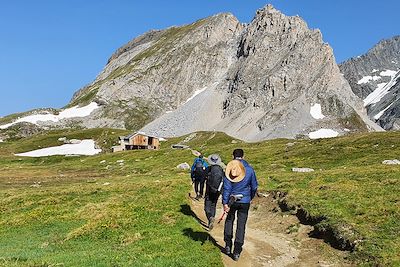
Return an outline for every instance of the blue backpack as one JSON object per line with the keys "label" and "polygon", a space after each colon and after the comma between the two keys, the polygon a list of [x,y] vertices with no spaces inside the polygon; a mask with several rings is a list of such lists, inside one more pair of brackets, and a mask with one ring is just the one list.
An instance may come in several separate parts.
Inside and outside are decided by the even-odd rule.
{"label": "blue backpack", "polygon": [[193,173],[194,178],[197,180],[205,179],[206,174],[206,170],[203,163],[203,160],[200,159],[196,161],[195,166]]}

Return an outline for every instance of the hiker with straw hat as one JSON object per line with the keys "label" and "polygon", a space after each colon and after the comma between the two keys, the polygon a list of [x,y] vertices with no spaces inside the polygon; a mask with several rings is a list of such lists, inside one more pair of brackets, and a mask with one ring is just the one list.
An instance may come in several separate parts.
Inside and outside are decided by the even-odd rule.
{"label": "hiker with straw hat", "polygon": [[223,181],[225,177],[224,171],[222,167],[222,160],[218,154],[213,154],[208,157],[208,161],[210,165],[207,169],[206,188],[204,207],[205,212],[208,220],[208,226],[209,230],[212,230],[214,225],[216,210],[216,206],[222,189]]}
{"label": "hiker with straw hat", "polygon": [[[235,238],[232,257],[235,261],[239,260],[240,254],[244,243],[245,229],[251,200],[253,199],[256,193],[258,185],[254,169],[243,159],[244,153],[243,149],[235,149],[233,152],[233,160],[227,164],[223,186],[222,201],[224,208],[224,212],[227,213],[224,230],[225,253],[229,255],[232,253],[233,226],[236,214],[237,216],[237,222]],[[240,196],[240,198],[235,198],[236,202],[230,203],[230,199],[236,196]]]}

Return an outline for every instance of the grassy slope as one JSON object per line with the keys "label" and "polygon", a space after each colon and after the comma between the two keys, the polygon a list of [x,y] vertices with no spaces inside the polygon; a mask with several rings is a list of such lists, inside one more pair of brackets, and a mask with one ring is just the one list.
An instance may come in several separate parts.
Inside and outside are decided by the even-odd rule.
{"label": "grassy slope", "polygon": [[[190,157],[188,152],[164,150],[158,151],[141,151],[76,158],[55,157],[39,159],[27,159],[19,160],[9,155],[10,152],[24,150],[57,143],[57,134],[51,134],[49,138],[39,137],[18,144],[1,144],[0,204],[1,208],[0,227],[0,265],[9,266],[54,265],[63,263],[67,266],[191,266],[203,263],[216,266],[221,265],[219,251],[207,240],[208,236],[190,215],[187,199],[187,193],[190,187],[187,173],[176,170],[174,164]],[[68,133],[69,137],[83,138],[84,132]],[[42,182],[40,187],[31,187],[36,182]],[[126,161],[122,167],[117,161],[122,159]],[[93,137],[93,131],[85,136]],[[102,160],[107,160],[103,165]]]}
{"label": "grassy slope", "polygon": [[[216,265],[221,264],[218,249],[207,240],[208,236],[190,216],[186,196],[190,187],[187,173],[176,170],[174,166],[185,161],[190,163],[193,158],[189,151],[170,150],[169,145],[179,140],[168,141],[160,151],[137,151],[78,158],[55,157],[39,159],[20,159],[10,156],[10,152],[26,150],[55,143],[61,132],[26,140],[21,143],[0,144],[0,248],[0,258],[5,260],[4,265],[28,265],[46,263],[50,264],[63,263],[69,266],[111,266],[142,265],[175,266]],[[289,192],[289,203],[303,206],[312,216],[327,218],[316,227],[337,229],[347,239],[362,239],[353,256],[362,265],[380,264],[386,266],[400,264],[398,252],[400,248],[400,211],[399,207],[400,183],[400,167],[381,165],[382,160],[398,158],[400,154],[400,132],[367,134],[316,141],[297,141],[293,147],[287,147],[288,140],[277,140],[253,144],[231,144],[231,138],[221,134],[200,133],[188,144],[206,154],[218,152],[226,163],[233,148],[240,146],[245,149],[247,159],[255,167],[262,190],[279,190]],[[314,173],[305,174],[291,173],[291,167],[308,167],[316,169]],[[90,132],[69,133],[69,137],[92,137],[102,132]],[[33,183],[41,181],[41,187],[31,187]],[[117,161],[124,158],[125,162],[121,167]]]}

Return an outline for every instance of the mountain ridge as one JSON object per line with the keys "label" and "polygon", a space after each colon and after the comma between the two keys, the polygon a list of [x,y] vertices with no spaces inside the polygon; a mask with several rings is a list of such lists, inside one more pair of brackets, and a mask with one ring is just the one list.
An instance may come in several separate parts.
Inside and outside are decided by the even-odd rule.
{"label": "mountain ridge", "polygon": [[[67,107],[88,105],[94,101],[101,106],[89,116],[75,120],[76,124],[86,128],[109,127],[137,130],[141,129],[158,136],[174,136],[202,130],[220,130],[243,140],[254,141],[282,137],[309,136],[312,132],[327,128],[340,134],[381,129],[368,119],[362,103],[352,92],[347,82],[340,74],[331,47],[323,41],[321,31],[309,29],[306,22],[298,16],[286,16],[269,4],[257,11],[253,20],[247,24],[242,23],[230,13],[222,13],[178,27],[174,26],[163,30],[153,30],[135,38],[118,49],[110,57],[106,65],[93,82],[76,92]],[[320,105],[324,118],[316,119],[310,114],[313,105]]]}

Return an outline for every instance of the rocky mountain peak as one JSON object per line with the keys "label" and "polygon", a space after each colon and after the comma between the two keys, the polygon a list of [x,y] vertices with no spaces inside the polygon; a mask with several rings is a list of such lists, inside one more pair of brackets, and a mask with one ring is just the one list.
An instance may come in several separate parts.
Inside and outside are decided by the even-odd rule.
{"label": "rocky mountain peak", "polygon": [[[187,107],[180,109],[174,114],[165,115],[143,129],[160,135],[179,135],[195,131],[207,129],[219,129],[239,138],[253,141],[278,137],[294,137],[302,134],[307,135],[312,131],[323,127],[334,128],[339,132],[343,132],[345,127],[354,130],[362,128],[366,129],[364,121],[371,127],[376,127],[366,116],[361,101],[352,93],[348,84],[341,75],[334,58],[332,49],[323,41],[320,31],[309,29],[304,21],[299,17],[290,17],[283,14],[269,5],[257,11],[255,16],[251,23],[245,26],[238,40],[235,62],[230,67],[227,73],[226,79],[221,81],[216,87],[217,93],[208,90],[196,99],[204,101],[208,98],[213,97],[212,105],[201,104],[202,108],[213,110],[214,115],[205,118],[203,122],[192,123],[188,126],[178,118],[187,118],[189,113],[197,112]],[[309,112],[314,105],[321,106],[324,119],[315,119]],[[222,110],[215,110],[215,105],[222,105]]]}
{"label": "rocky mountain peak", "polygon": [[258,9],[256,12],[256,17],[257,17],[263,14],[272,13],[277,13],[281,14],[281,12],[279,10],[275,9],[273,5],[272,4],[268,4],[266,5],[262,8]]}
{"label": "rocky mountain peak", "polygon": [[298,16],[287,16],[278,10],[274,8],[271,4],[267,4],[264,8],[257,10],[256,14],[251,24],[255,24],[257,29],[264,29],[268,33],[274,33],[272,34],[280,33],[284,33],[294,29],[299,31],[303,31],[308,29],[307,23],[302,19]]}

